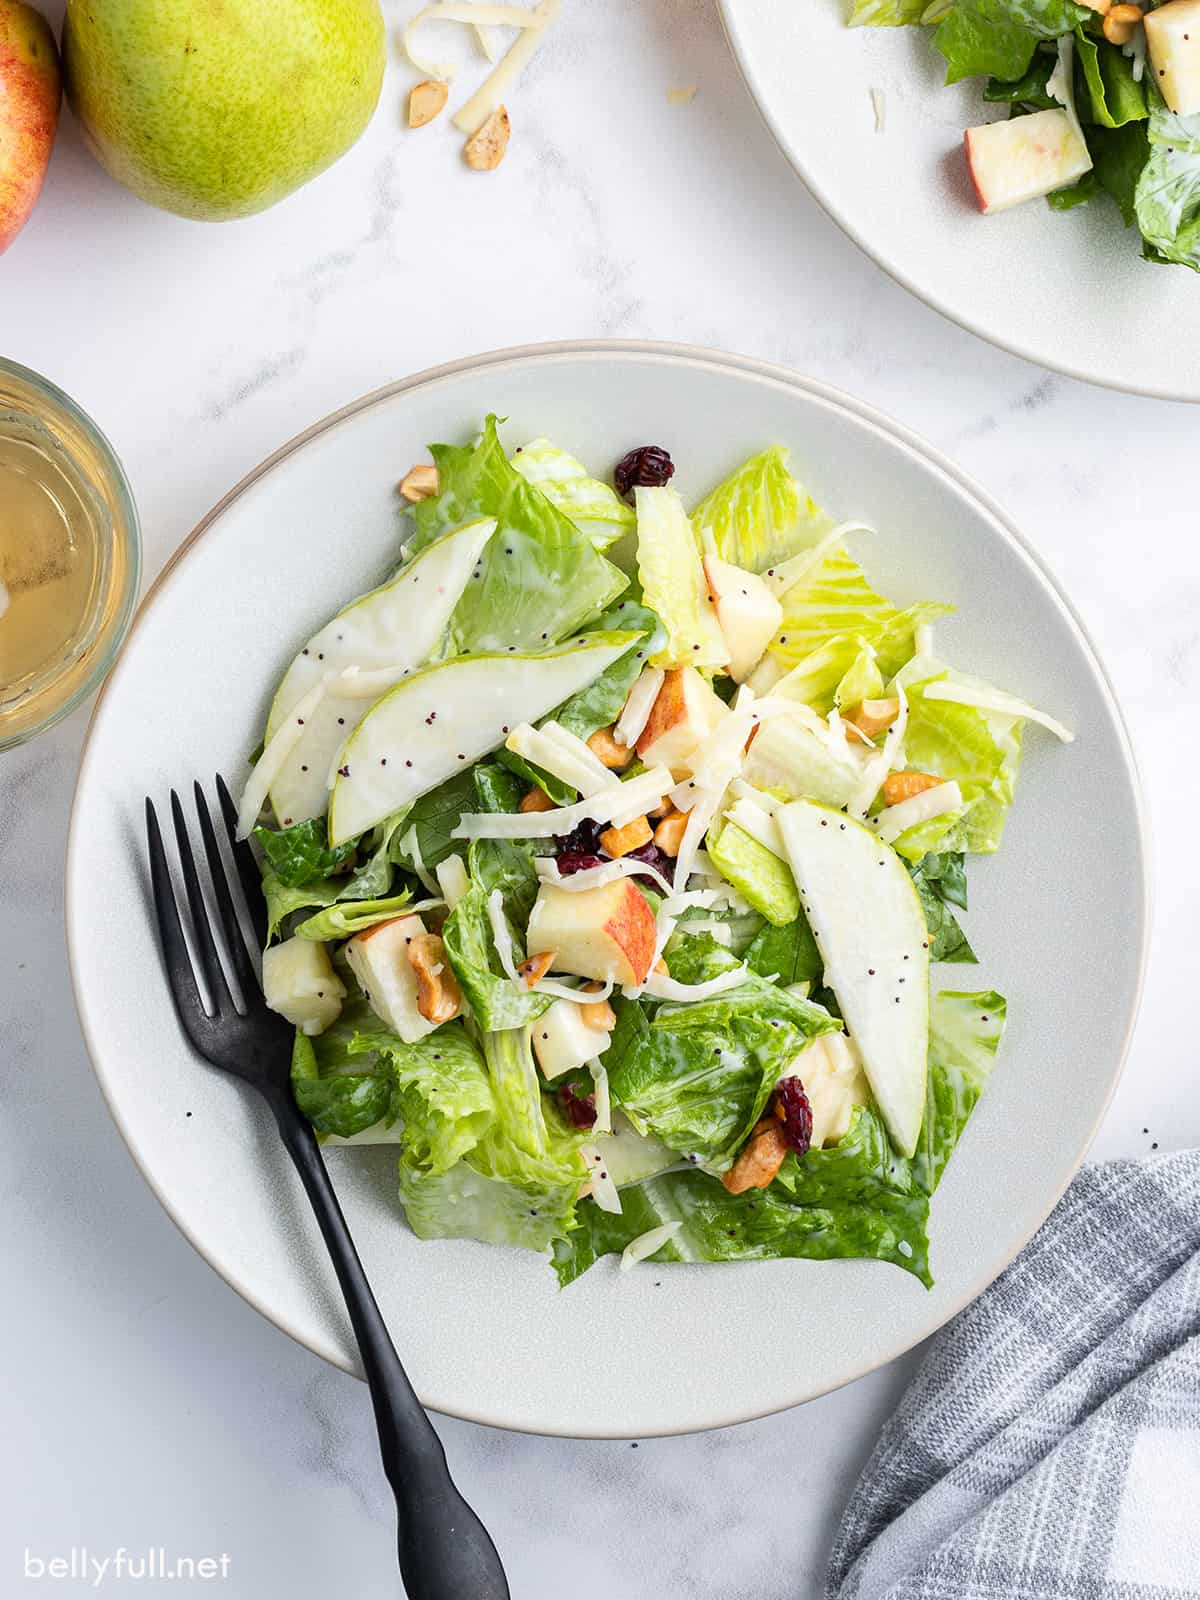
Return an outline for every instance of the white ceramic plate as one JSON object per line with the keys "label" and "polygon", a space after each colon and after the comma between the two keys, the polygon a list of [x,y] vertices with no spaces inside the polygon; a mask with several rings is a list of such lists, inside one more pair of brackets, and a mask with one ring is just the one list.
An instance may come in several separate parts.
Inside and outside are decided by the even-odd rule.
{"label": "white ceramic plate", "polygon": [[[1136,230],[1125,231],[1115,208],[1105,200],[1059,215],[1039,201],[985,219],[972,198],[962,148],[963,129],[1002,116],[1003,108],[983,104],[977,82],[944,87],[944,61],[932,48],[929,28],[846,28],[846,0],[720,0],[727,31],[748,86],[779,145],[819,202],[857,243],[905,287],[964,327],[1025,358],[1089,381],[1165,398],[1200,401],[1200,278],[1187,268],[1144,263]],[[883,96],[884,127],[877,133],[871,90]]]}
{"label": "white ceramic plate", "polygon": [[336,1151],[329,1157],[359,1247],[418,1392],[435,1409],[507,1427],[569,1435],[630,1436],[708,1428],[791,1406],[869,1371],[929,1334],[988,1283],[1047,1214],[1086,1150],[1118,1076],[1137,1002],[1146,927],[1144,851],[1136,781],[1119,715],[1092,649],[1052,580],[999,513],[956,470],[895,424],[828,388],[752,362],[673,347],[597,344],[495,354],[412,378],[360,401],[286,446],[217,507],[155,586],[95,714],[79,780],[68,851],[68,931],[78,1007],[103,1090],[133,1155],[169,1213],[212,1265],[263,1314],[330,1361],[354,1370],[356,1354],[316,1230],[264,1111],[248,1092],[191,1056],[172,1012],[148,912],[142,841],[142,800],[218,770],[238,776],[258,739],[270,692],[290,652],[339,602],[372,584],[395,557],[399,524],[395,482],[429,441],[465,439],[495,409],[512,443],[545,431],[601,470],[634,444],[660,442],[673,451],[684,496],[694,498],[766,441],[781,441],[820,502],[841,517],[862,517],[884,530],[867,554],[871,577],[902,603],[929,596],[956,601],[961,614],[938,626],[938,644],[952,659],[1047,705],[1080,732],[1068,750],[1034,730],[1004,851],[972,867],[970,932],[984,965],[941,969],[949,987],[995,986],[1009,997],[1009,1030],[997,1072],[937,1195],[932,1219],[934,1291],[886,1264],[786,1262],[620,1272],[607,1260],[564,1293],[538,1256],[465,1242],[418,1243],[407,1231],[394,1196],[394,1151]]}

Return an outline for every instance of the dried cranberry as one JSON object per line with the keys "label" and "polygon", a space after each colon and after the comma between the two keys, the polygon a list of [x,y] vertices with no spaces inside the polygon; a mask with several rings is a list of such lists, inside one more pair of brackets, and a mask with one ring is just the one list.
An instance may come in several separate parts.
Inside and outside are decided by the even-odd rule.
{"label": "dried cranberry", "polygon": [[[627,852],[627,859],[635,859],[655,868],[669,883],[674,884],[675,859],[665,854],[653,841]],[[656,888],[662,887],[648,876],[644,880]]]}
{"label": "dried cranberry", "polygon": [[564,852],[557,857],[557,866],[560,874],[564,876],[599,866],[603,864],[603,858],[596,854],[584,852]]}
{"label": "dried cranberry", "polygon": [[629,500],[633,488],[637,486],[660,486],[666,484],[673,476],[676,468],[668,452],[657,446],[644,446],[633,449],[621,458],[614,470],[614,484],[619,495]]}
{"label": "dried cranberry", "polygon": [[580,1096],[572,1085],[567,1083],[558,1090],[558,1098],[564,1113],[573,1126],[580,1128],[591,1128],[597,1120],[597,1113],[594,1095]]}
{"label": "dried cranberry", "polygon": [[560,853],[573,854],[583,853],[596,854],[601,850],[600,839],[601,825],[594,820],[585,818],[567,835],[556,840]]}
{"label": "dried cranberry", "polygon": [[791,1076],[783,1080],[776,1089],[774,1099],[775,1110],[783,1124],[786,1137],[791,1148],[798,1155],[804,1155],[810,1147],[813,1127],[813,1119],[811,1107],[807,1094],[799,1077]]}

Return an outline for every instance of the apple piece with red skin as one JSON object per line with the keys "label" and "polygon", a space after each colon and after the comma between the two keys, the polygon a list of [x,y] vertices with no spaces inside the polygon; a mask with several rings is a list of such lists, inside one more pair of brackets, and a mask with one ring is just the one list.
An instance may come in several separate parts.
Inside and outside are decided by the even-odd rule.
{"label": "apple piece with red skin", "polygon": [[1065,110],[1049,109],[965,130],[964,136],[967,161],[981,211],[991,214],[1065,188],[1091,169],[1092,162],[1083,139]]}
{"label": "apple piece with red skin", "polygon": [[530,956],[552,951],[554,958],[551,970],[602,981],[610,979],[619,986],[643,984],[655,959],[657,936],[655,917],[646,898],[628,877],[583,891],[573,891],[551,884],[543,884],[531,912],[527,932],[527,949]]}
{"label": "apple piece with red skin", "polygon": [[22,0],[0,0],[0,255],[9,247],[29,218],[39,197],[57,128],[61,96],[61,80],[58,51],[48,22]]}
{"label": "apple piece with red skin", "polygon": [[1146,40],[1155,83],[1171,111],[1180,115],[1189,115],[1200,111],[1200,0],[1170,0],[1165,4],[1146,14],[1144,21]]}
{"label": "apple piece with red skin", "polygon": [[693,667],[677,667],[668,670],[637,744],[638,755],[648,767],[664,765],[677,777],[689,776],[688,758],[728,713],[728,708],[701,674]]}
{"label": "apple piece with red skin", "polygon": [[740,684],[750,675],[783,620],[783,608],[765,581],[759,576],[726,562],[712,554],[707,554],[703,563],[709,590],[729,653],[728,673]]}

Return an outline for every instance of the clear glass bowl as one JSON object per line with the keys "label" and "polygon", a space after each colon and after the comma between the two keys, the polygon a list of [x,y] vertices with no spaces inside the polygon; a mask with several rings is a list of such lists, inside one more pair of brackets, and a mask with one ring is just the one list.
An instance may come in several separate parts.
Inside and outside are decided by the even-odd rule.
{"label": "clear glass bowl", "polygon": [[0,751],[21,743],[53,725],[78,706],[107,675],[128,630],[137,597],[141,560],[139,521],[130,488],[118,458],[97,426],[64,392],[32,371],[0,357],[0,613]]}

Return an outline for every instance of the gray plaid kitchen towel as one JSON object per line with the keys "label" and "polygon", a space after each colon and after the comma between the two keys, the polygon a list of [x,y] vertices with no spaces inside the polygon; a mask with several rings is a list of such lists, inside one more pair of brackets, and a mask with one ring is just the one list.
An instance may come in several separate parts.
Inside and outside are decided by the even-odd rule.
{"label": "gray plaid kitchen towel", "polygon": [[1200,1151],[1085,1167],[1035,1239],[993,1285],[939,1335],[867,1465],[844,1517],[831,1561],[828,1592],[833,1600],[1174,1600],[1200,1594],[1200,1155]]}

